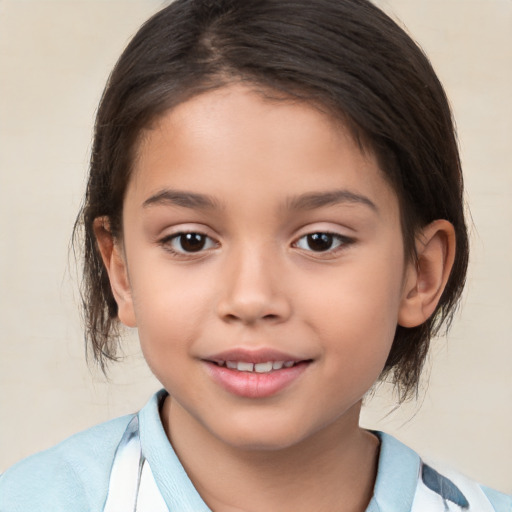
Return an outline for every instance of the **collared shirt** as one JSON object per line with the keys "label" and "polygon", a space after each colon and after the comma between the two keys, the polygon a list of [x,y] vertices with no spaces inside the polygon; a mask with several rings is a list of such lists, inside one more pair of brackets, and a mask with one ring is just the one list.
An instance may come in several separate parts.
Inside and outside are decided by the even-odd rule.
{"label": "collared shirt", "polygon": [[[29,458],[10,469],[0,479],[0,512],[92,512],[211,512],[191,482],[167,438],[160,419],[159,404],[167,394],[160,390],[138,414],[112,421],[76,435],[52,449]],[[512,497],[483,487],[457,473],[441,472],[424,463],[416,453],[389,435],[376,432],[381,442],[377,478],[372,499],[366,512],[512,512]]]}

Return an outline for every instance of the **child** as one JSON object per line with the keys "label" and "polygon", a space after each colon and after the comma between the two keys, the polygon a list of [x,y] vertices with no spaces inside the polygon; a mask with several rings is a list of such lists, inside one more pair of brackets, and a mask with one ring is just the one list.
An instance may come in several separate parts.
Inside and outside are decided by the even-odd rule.
{"label": "child", "polygon": [[450,111],[442,88],[424,55],[398,26],[366,0],[177,0],[148,21],[125,50],[110,78],[99,109],[86,199],[79,221],[85,232],[85,304],[89,344],[101,364],[114,357],[119,323],[137,328],[146,360],[164,388],[137,414],[98,426],[12,468],[0,478],[0,510],[103,511],[123,510],[152,511],[361,511],[512,510],[510,498],[454,474],[442,474],[422,462],[415,453],[387,435],[358,428],[361,399],[379,378],[392,377],[404,399],[414,393],[431,336],[449,319],[463,288],[469,248],[462,205],[462,177]]}

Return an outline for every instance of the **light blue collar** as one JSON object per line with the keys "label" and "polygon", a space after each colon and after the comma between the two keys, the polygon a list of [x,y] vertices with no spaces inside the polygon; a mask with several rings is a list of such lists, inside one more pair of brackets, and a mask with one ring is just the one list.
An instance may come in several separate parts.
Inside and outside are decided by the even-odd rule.
{"label": "light blue collar", "polygon": [[[103,512],[165,512],[169,511],[190,512],[211,512],[193,485],[167,438],[159,414],[160,405],[167,395],[164,389],[153,396],[151,400],[130,422],[117,449],[112,468],[108,496]],[[374,489],[374,494],[366,512],[408,512],[412,510],[421,469],[421,460],[416,453],[389,435],[379,432],[375,432],[381,442],[377,477]]]}
{"label": "light blue collar", "polygon": [[412,450],[391,436],[381,432],[373,432],[381,441],[377,477],[374,489],[374,494],[366,512],[407,512],[411,511],[416,491],[421,464],[420,457]]}
{"label": "light blue collar", "polygon": [[155,482],[151,469],[142,452],[139,431],[139,416],[134,416],[128,425],[116,450],[112,466],[107,497],[103,511],[108,512],[169,512],[165,502]]}

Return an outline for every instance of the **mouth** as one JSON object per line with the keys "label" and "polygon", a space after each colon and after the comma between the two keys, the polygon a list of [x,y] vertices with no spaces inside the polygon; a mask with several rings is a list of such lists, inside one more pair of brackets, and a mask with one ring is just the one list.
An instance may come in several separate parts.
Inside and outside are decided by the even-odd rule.
{"label": "mouth", "polygon": [[255,363],[243,361],[218,360],[216,361],[210,361],[220,367],[225,367],[231,370],[235,370],[240,372],[257,373],[263,374],[265,373],[269,373],[280,370],[284,368],[291,368],[303,361],[296,361],[292,360],[284,361],[271,361]]}
{"label": "mouth", "polygon": [[245,349],[234,349],[203,359],[206,371],[215,382],[231,394],[246,398],[266,398],[280,393],[300,379],[314,361],[313,359],[305,359],[270,349],[253,350],[249,351]]}

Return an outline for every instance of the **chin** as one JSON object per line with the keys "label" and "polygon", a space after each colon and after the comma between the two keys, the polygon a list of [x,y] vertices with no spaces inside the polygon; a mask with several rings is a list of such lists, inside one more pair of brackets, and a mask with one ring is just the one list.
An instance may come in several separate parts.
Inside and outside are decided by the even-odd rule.
{"label": "chin", "polygon": [[262,436],[261,433],[253,436],[240,437],[236,439],[224,440],[234,448],[238,450],[260,452],[275,452],[288,449],[298,444],[302,439],[298,440],[286,436],[278,437]]}
{"label": "chin", "polygon": [[[245,424],[241,425],[234,422],[221,432],[217,432],[216,436],[219,440],[237,450],[258,451],[265,452],[285,450],[299,444],[304,440],[310,437],[312,433],[304,429],[303,422],[293,422],[293,425],[280,423],[275,421],[267,422],[245,422]],[[302,427],[298,431],[297,426]]]}

